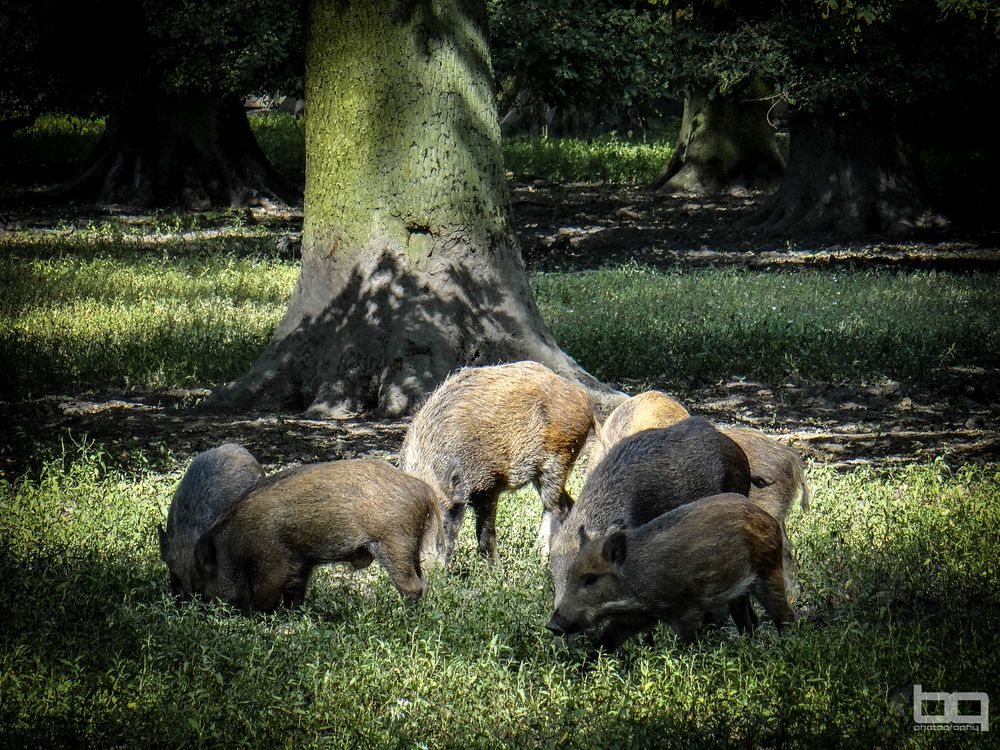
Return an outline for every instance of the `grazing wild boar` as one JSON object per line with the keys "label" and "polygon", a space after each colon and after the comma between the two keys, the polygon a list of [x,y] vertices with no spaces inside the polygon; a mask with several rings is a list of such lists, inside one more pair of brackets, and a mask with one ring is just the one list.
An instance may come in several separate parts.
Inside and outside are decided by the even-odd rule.
{"label": "grazing wild boar", "polygon": [[378,559],[408,604],[418,601],[427,588],[421,574],[421,557],[434,559],[442,543],[440,510],[429,485],[379,460],[355,459],[301,466],[280,472],[263,481],[216,522],[196,544],[195,592],[205,597],[222,599],[245,611],[272,611],[280,605],[293,606],[303,602],[312,568],[322,563],[348,562],[358,570]]}
{"label": "grazing wild boar", "polygon": [[680,506],[710,495],[732,492],[746,496],[751,486],[750,471],[746,456],[737,444],[714,428],[707,420],[692,416],[668,428],[642,431],[619,441],[589,476],[572,510],[554,537],[549,562],[557,601],[563,596],[571,564],[579,549],[580,530],[584,528],[590,533],[600,533],[615,525],[636,527]]}
{"label": "grazing wild boar", "polygon": [[166,563],[170,574],[171,589],[174,595],[185,597],[191,595],[195,543],[219,517],[264,476],[264,471],[255,458],[244,448],[235,444],[225,444],[198,454],[192,461],[173,496],[167,517],[166,531],[161,524],[157,526],[161,559]]}
{"label": "grazing wild boar", "polygon": [[614,409],[603,424],[590,450],[587,461],[588,473],[594,469],[611,447],[622,439],[643,430],[668,427],[689,417],[689,411],[677,401],[665,393],[655,390],[642,393],[626,400]]}
{"label": "grazing wild boar", "polygon": [[597,428],[590,401],[584,389],[535,362],[519,362],[497,366],[465,368],[452,375],[432,394],[409,426],[400,454],[401,468],[432,485],[442,506],[446,544],[445,559],[450,562],[466,508],[471,505],[476,519],[476,535],[480,552],[494,562],[497,558],[495,524],[499,493],[531,482],[540,495],[545,515],[539,535],[541,550],[547,552],[549,535],[571,509],[573,501],[564,488],[567,477],[591,430]]}
{"label": "grazing wild boar", "polygon": [[684,643],[692,639],[706,612],[723,608],[750,595],[759,600],[779,630],[795,619],[788,598],[792,562],[790,548],[781,525],[768,513],[739,494],[722,494],[689,503],[634,529],[616,528],[590,536],[582,526],[577,529],[580,547],[569,568],[566,585],[555,600],[555,611],[546,626],[556,634],[569,634],[607,623],[598,644],[614,651],[633,635],[663,619],[671,625]]}
{"label": "grazing wild boar", "polygon": [[[743,427],[718,428],[740,445],[748,459],[752,475],[756,480],[750,490],[749,499],[762,507],[784,524],[792,503],[799,496],[801,508],[807,511],[810,491],[806,481],[802,459],[796,451],[759,431]],[[591,471],[611,447],[622,439],[646,429],[670,427],[688,416],[686,409],[669,396],[657,391],[650,391],[636,396],[622,403],[609,416],[598,434],[600,438],[588,459],[588,467]]]}

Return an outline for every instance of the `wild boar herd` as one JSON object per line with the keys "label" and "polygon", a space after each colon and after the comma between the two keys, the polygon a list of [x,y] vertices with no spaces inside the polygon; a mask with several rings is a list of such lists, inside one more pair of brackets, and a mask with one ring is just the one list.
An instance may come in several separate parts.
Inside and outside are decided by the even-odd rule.
{"label": "wild boar herd", "polygon": [[[555,608],[546,627],[558,635],[604,626],[597,645],[614,651],[636,633],[664,620],[686,641],[706,622],[721,623],[730,616],[742,633],[758,625],[751,597],[758,601],[779,629],[794,619],[788,595],[793,564],[784,522],[796,497],[805,510],[810,496],[798,453],[753,429],[717,429],[665,394],[653,390],[624,401],[600,426],[585,390],[533,361],[502,365],[465,368],[450,376],[428,399],[408,427],[397,468],[382,460],[356,459],[306,465],[268,475],[245,448],[230,443],[198,454],[173,495],[165,529],[158,527],[161,556],[168,567],[174,595],[223,599],[247,613],[301,604],[314,566],[345,561],[358,570],[378,561],[408,604],[416,603],[427,589],[423,568],[438,562],[450,566],[465,511],[472,508],[478,551],[491,562],[497,561],[496,516],[501,493],[532,483],[542,500],[543,517],[537,544],[554,582]],[[575,502],[566,490],[567,477],[588,439],[592,437],[586,482]]]}

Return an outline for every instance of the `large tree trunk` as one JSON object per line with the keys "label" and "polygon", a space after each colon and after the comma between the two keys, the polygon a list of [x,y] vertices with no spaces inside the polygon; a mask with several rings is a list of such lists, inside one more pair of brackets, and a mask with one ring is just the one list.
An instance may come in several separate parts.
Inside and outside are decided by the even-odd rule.
{"label": "large tree trunk", "polygon": [[676,149],[665,169],[652,184],[652,188],[672,192],[707,194],[746,189],[772,189],[778,185],[784,172],[784,162],[775,142],[774,129],[767,120],[768,101],[744,100],[735,95],[709,97],[705,90],[695,90],[686,98]]}
{"label": "large tree trunk", "polygon": [[306,69],[306,189],[301,274],[287,312],[271,343],[246,375],[216,393],[217,404],[302,410],[316,417],[363,411],[392,415],[408,414],[454,367],[531,358],[584,383],[597,395],[610,393],[557,347],[537,311],[512,229],[484,26],[484,1],[345,3],[335,0],[314,0],[310,13]]}
{"label": "large tree trunk", "polygon": [[296,202],[300,197],[297,188],[273,167],[255,139],[239,98],[234,95],[223,96],[163,95],[154,84],[136,85],[121,97],[121,103],[109,117],[106,130],[79,176],[49,191],[47,197],[144,206],[182,206],[194,209]]}
{"label": "large tree trunk", "polygon": [[743,227],[758,229],[772,235],[818,232],[833,232],[844,237],[856,237],[872,233],[899,233],[944,221],[930,212],[925,185],[919,174],[916,163],[896,131],[886,124],[892,120],[874,115],[867,116],[813,115],[797,114],[790,120],[790,143],[788,171],[780,187],[767,201],[758,213],[741,223]]}

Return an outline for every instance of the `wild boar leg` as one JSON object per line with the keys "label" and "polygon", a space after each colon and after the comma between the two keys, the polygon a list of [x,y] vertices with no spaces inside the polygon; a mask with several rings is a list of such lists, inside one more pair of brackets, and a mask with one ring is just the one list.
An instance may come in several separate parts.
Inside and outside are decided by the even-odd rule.
{"label": "wild boar leg", "polygon": [[795,620],[795,615],[789,603],[784,572],[781,567],[775,567],[765,574],[752,590],[754,595],[761,603],[779,631]]}
{"label": "wild boar leg", "polygon": [[572,508],[574,501],[565,489],[572,459],[572,457],[552,457],[545,465],[537,478],[532,482],[541,499],[543,507],[543,517],[538,536],[538,545],[544,555],[548,551],[552,536]]}
{"label": "wild boar leg", "polygon": [[494,491],[476,494],[471,501],[476,521],[476,534],[479,552],[492,564],[497,562],[498,558],[496,547],[496,517],[499,493]]}
{"label": "wild boar leg", "polygon": [[309,567],[299,574],[286,581],[284,589],[281,598],[282,605],[289,608],[293,608],[301,605],[304,601],[308,582],[312,568]]}
{"label": "wild boar leg", "polygon": [[597,641],[597,647],[609,652],[614,652],[621,648],[633,635],[653,626],[656,622],[655,618],[639,617],[631,617],[629,618],[615,618],[610,621]]}
{"label": "wild boar leg", "polygon": [[404,598],[405,604],[409,606],[416,603],[426,591],[426,584],[419,575],[419,539],[402,535],[395,538],[388,538],[373,545],[372,553],[386,571],[395,586]]}
{"label": "wild boar leg", "polygon": [[285,566],[273,566],[260,572],[258,577],[252,582],[251,587],[253,599],[253,608],[259,611],[268,612],[274,611],[281,603],[291,607],[299,604],[304,600],[308,579],[311,568],[307,568],[303,571],[291,571]]}
{"label": "wild boar leg", "polygon": [[692,608],[684,612],[670,623],[677,635],[679,640],[682,644],[689,644],[694,641],[696,635],[699,627],[703,623],[704,613],[697,609]]}
{"label": "wild boar leg", "polygon": [[450,564],[456,550],[458,534],[468,505],[464,501],[453,504],[443,511],[442,520],[445,539],[445,544],[444,557],[446,566]]}
{"label": "wild boar leg", "polygon": [[758,619],[750,601],[750,597],[745,595],[737,598],[729,602],[728,607],[729,613],[736,625],[738,631],[742,634],[753,633],[758,624]]}

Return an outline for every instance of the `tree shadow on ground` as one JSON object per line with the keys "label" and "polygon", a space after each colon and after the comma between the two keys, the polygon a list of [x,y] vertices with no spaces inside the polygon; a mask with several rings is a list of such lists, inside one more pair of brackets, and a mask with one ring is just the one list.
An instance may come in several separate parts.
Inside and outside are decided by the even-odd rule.
{"label": "tree shadow on ground", "polygon": [[1000,269],[1000,233],[958,229],[926,230],[909,237],[872,236],[862,241],[846,241],[830,232],[775,239],[734,226],[755,213],[767,195],[760,192],[702,197],[679,195],[659,195],[639,186],[538,183],[515,183],[512,187],[512,201],[517,233],[528,268],[534,271],[576,271],[634,263],[663,268],[732,265],[753,268],[831,267],[877,265],[904,268],[932,268],[942,270]]}

